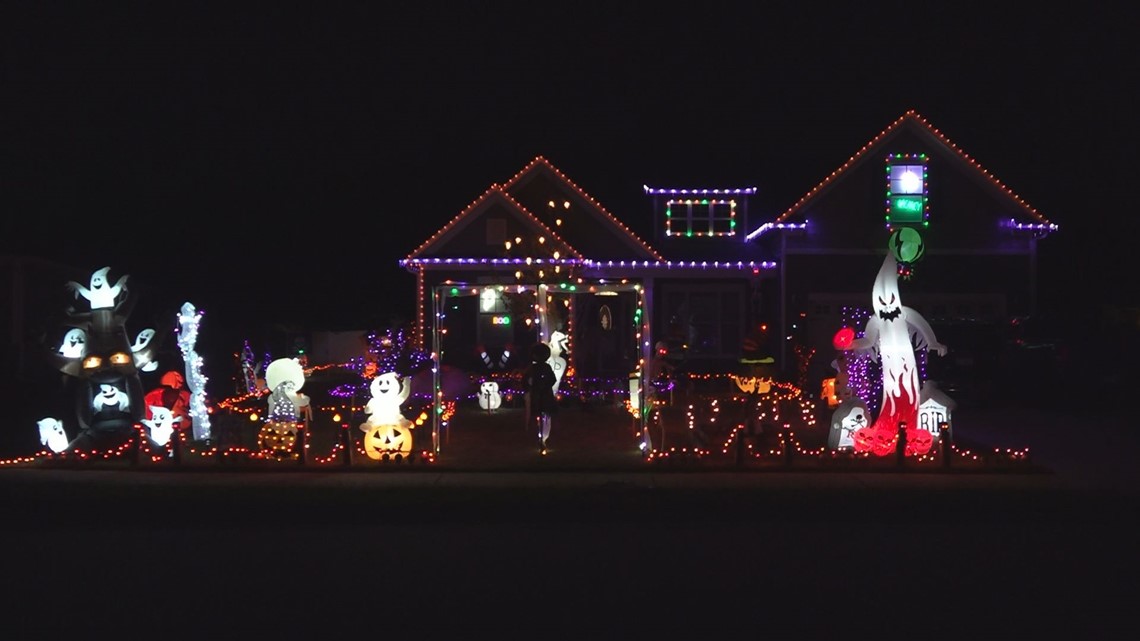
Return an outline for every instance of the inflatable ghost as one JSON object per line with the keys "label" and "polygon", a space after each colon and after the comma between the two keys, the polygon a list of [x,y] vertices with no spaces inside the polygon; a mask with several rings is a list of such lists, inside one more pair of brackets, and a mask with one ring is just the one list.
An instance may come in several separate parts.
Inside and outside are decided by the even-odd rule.
{"label": "inflatable ghost", "polygon": [[141,371],[149,372],[157,370],[158,362],[153,357],[153,351],[146,349],[156,334],[156,330],[148,328],[139,332],[131,348],[136,367]]}
{"label": "inflatable ghost", "polygon": [[65,335],[57,353],[67,358],[74,359],[83,358],[86,354],[86,347],[87,339],[86,332],[81,328],[76,327],[68,330]]}
{"label": "inflatable ghost", "polygon": [[174,415],[170,409],[162,406],[149,406],[149,411],[152,418],[148,419],[144,419],[140,422],[148,428],[149,437],[157,446],[164,446],[169,442],[174,430],[174,423],[181,421],[182,417]]}
{"label": "inflatable ghost", "polygon": [[64,451],[67,447],[69,442],[61,421],[52,417],[46,417],[38,421],[38,425],[41,444],[56,453]]}
{"label": "inflatable ghost", "polygon": [[485,410],[497,410],[501,405],[501,397],[499,388],[499,384],[495,381],[485,381],[480,384],[478,398],[479,406]]}
{"label": "inflatable ghost", "polygon": [[110,383],[99,384],[99,393],[94,396],[92,403],[93,408],[97,413],[105,409],[115,409],[121,412],[129,411],[130,405],[130,397],[125,391]]}
{"label": "inflatable ghost", "polygon": [[123,275],[113,286],[109,284],[108,275],[111,267],[105,267],[96,271],[91,275],[88,288],[73,281],[67,282],[67,287],[74,292],[77,298],[81,296],[89,301],[91,310],[111,308],[115,306],[115,301],[121,293],[126,292],[127,275]]}
{"label": "inflatable ghost", "polygon": [[401,380],[396,372],[386,372],[373,378],[370,384],[370,390],[372,397],[365,406],[365,413],[369,416],[365,423],[373,426],[384,425],[398,425],[406,427],[410,422],[401,414],[400,405],[410,396],[410,379],[406,378]]}
{"label": "inflatable ghost", "polygon": [[561,379],[566,369],[567,363],[566,359],[561,355],[567,351],[568,335],[558,330],[556,330],[551,333],[548,345],[550,346],[551,355],[548,361],[554,371],[555,379],[553,386],[553,391],[557,395]]}
{"label": "inflatable ghost", "polygon": [[867,321],[863,337],[840,347],[857,352],[877,350],[882,372],[883,393],[879,416],[872,425],[857,430],[854,435],[854,447],[857,452],[870,451],[881,457],[890,454],[896,447],[900,422],[906,423],[906,454],[912,456],[928,453],[933,441],[930,433],[918,425],[919,383],[917,364],[911,340],[911,332],[917,332],[928,348],[944,356],[948,348],[938,342],[930,325],[916,310],[902,305],[898,285],[898,264],[893,255],[888,252],[874,282],[872,300],[874,313]]}

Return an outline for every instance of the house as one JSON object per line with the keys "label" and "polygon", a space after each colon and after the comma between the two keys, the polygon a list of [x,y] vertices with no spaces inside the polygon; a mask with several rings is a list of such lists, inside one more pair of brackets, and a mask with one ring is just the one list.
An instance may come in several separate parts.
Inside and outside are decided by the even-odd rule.
{"label": "house", "polygon": [[899,287],[904,302],[935,323],[993,321],[1032,312],[1036,301],[1036,243],[1058,228],[915,112],[908,111],[864,145],[850,159],[782,213],[768,217],[748,210],[755,188],[701,189],[642,186],[651,203],[653,238],[641,238],[545,158],[538,156],[507,181],[492,186],[399,262],[416,276],[417,339],[447,363],[488,377],[522,368],[527,347],[557,331],[567,336],[569,367],[579,392],[638,376],[660,342],[682,357],[689,372],[728,372],[747,364],[771,362],[812,390],[829,374],[832,335],[843,326],[859,324],[858,311],[869,309],[871,285],[887,251],[891,231],[911,229],[923,250],[908,257],[909,278]]}
{"label": "house", "polygon": [[[690,361],[706,367],[736,364],[753,293],[774,271],[776,263],[744,256],[743,233],[730,206],[721,221],[719,209],[705,209],[706,222],[712,214],[711,239],[733,238],[739,251],[734,254],[719,251],[664,254],[640,237],[545,158],[539,156],[503,184],[492,184],[484,193],[400,262],[416,276],[416,310],[421,344],[440,355],[440,362],[490,376],[523,368],[528,347],[538,341],[548,341],[555,330],[565,336],[571,384],[580,393],[626,388],[630,374],[637,376],[651,356],[653,346],[671,331],[683,332]],[[696,232],[694,213],[683,224],[679,217],[664,228],[671,234]],[[743,193],[727,194],[728,200],[739,200]]]}
{"label": "house", "polygon": [[[955,346],[953,338],[967,339],[971,333],[1037,310],[1037,245],[1058,227],[980,165],[913,109],[899,117],[781,214],[753,229],[746,238],[759,255],[769,256],[779,264],[776,287],[763,293],[778,298],[781,365],[787,370],[805,370],[809,388],[831,374],[829,363],[835,357],[830,338],[845,324],[862,329],[859,312],[871,309],[871,285],[887,251],[890,231],[909,227],[919,232],[925,250],[899,288],[903,303],[919,311],[935,328],[945,330],[952,358],[967,358],[963,344]],[[914,177],[911,184],[903,185],[902,176]]]}

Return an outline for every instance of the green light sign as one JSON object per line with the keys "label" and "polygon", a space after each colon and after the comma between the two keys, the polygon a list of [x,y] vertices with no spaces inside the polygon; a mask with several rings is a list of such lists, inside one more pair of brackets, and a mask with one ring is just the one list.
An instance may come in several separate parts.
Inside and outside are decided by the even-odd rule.
{"label": "green light sign", "polygon": [[919,196],[891,196],[891,202],[890,217],[892,223],[921,223],[923,220],[924,206],[924,199]]}

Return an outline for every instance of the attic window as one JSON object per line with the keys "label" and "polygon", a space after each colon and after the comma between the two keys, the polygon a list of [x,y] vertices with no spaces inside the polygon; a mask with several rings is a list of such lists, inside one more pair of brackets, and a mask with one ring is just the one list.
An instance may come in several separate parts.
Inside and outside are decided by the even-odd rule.
{"label": "attic window", "polygon": [[731,236],[735,234],[736,200],[708,199],[679,199],[667,201],[665,213],[665,230],[666,236],[700,237]]}
{"label": "attic window", "polygon": [[907,226],[924,227],[928,225],[929,211],[927,154],[894,154],[887,157],[886,166],[887,182],[886,205],[886,219],[888,227]]}

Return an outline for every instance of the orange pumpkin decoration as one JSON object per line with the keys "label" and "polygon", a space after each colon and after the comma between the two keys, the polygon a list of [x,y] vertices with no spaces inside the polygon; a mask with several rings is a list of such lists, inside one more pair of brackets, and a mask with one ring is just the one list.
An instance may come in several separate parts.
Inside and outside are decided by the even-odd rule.
{"label": "orange pumpkin decoration", "polygon": [[412,427],[410,423],[406,425],[391,424],[375,426],[366,423],[361,426],[365,431],[363,442],[364,452],[371,460],[385,460],[407,458],[411,453],[413,444]]}
{"label": "orange pumpkin decoration", "polygon": [[258,445],[261,451],[266,454],[278,459],[289,458],[296,458],[298,455],[295,449],[297,436],[298,424],[294,422],[287,422],[267,421],[258,432]]}

